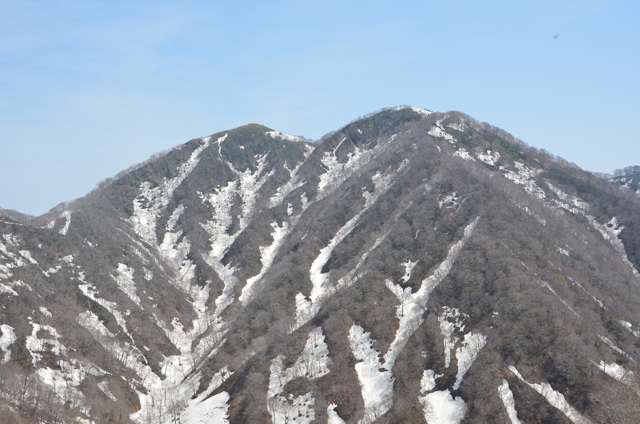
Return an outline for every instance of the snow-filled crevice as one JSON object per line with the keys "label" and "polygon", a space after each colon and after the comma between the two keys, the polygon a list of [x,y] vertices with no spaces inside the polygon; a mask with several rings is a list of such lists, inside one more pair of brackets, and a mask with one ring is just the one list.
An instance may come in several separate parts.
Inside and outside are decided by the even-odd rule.
{"label": "snow-filled crevice", "polygon": [[636,337],[640,338],[640,331],[636,330],[633,330],[633,326],[630,322],[622,320],[620,320],[621,325],[634,335]]}
{"label": "snow-filled crevice", "polygon": [[314,149],[310,144],[305,144],[304,159],[294,168],[291,170],[285,162],[284,167],[287,170],[289,174],[289,180],[284,184],[278,187],[275,194],[273,194],[269,200],[268,208],[273,208],[281,204],[290,193],[303,185],[305,181],[299,179],[298,172]]}
{"label": "snow-filled crevice", "polygon": [[378,172],[372,178],[374,185],[373,193],[362,191],[365,202],[364,207],[346,223],[342,226],[325,247],[320,250],[319,254],[313,262],[310,269],[310,277],[312,284],[312,289],[308,298],[302,293],[296,294],[296,323],[291,331],[299,328],[316,315],[322,303],[335,292],[357,281],[360,267],[367,257],[384,239],[388,233],[377,239],[373,246],[363,254],[357,266],[350,272],[332,285],[330,281],[330,272],[323,273],[322,269],[329,259],[336,246],[343,241],[345,237],[351,233],[358,223],[360,218],[378,199],[382,195],[387,192],[393,183],[393,178],[407,166],[406,160],[396,171],[383,175]]}
{"label": "snow-filled crevice", "polygon": [[387,286],[396,296],[401,303],[397,308],[397,316],[400,322],[395,338],[385,356],[384,368],[391,369],[397,356],[407,343],[409,338],[423,322],[422,316],[426,309],[427,302],[431,293],[442,281],[447,276],[461,252],[464,246],[471,236],[479,220],[479,216],[464,229],[462,238],[450,248],[446,258],[429,277],[422,281],[422,283],[418,291],[407,296],[407,295],[401,287],[388,281]]}
{"label": "snow-filled crevice", "polygon": [[538,281],[539,284],[543,287],[548,289],[564,306],[576,316],[576,317],[581,318],[581,316],[564,300],[559,296],[547,282],[542,281]]}
{"label": "snow-filled crevice", "polygon": [[[199,193],[204,204],[210,206],[213,211],[212,219],[200,225],[208,232],[211,245],[211,251],[202,257],[205,261],[218,275],[224,285],[222,294],[215,300],[216,308],[215,314],[219,315],[224,309],[234,301],[233,290],[238,280],[234,275],[236,269],[228,265],[224,265],[220,262],[228,249],[238,236],[248,225],[254,209],[259,190],[275,170],[265,173],[266,156],[258,155],[255,173],[248,168],[243,172],[236,170],[231,163],[226,162],[231,171],[238,177],[234,180],[229,181],[226,186],[218,188],[216,192],[209,194],[203,194]],[[237,197],[241,200],[241,212],[237,217],[238,221],[237,230],[232,234],[228,233],[234,217],[231,212]]]}
{"label": "snow-filled crevice", "polygon": [[608,338],[601,335],[598,335],[601,341],[611,348],[613,350],[628,360],[633,361],[631,362],[637,363],[635,359],[633,358],[627,353],[618,347]]}
{"label": "snow-filled crevice", "polygon": [[486,336],[479,333],[467,333],[464,338],[461,347],[457,348],[456,352],[457,366],[458,369],[455,383],[452,390],[458,390],[466,373],[471,367],[473,363],[476,359],[479,352],[486,344]]}
{"label": "snow-filled crevice", "polygon": [[0,337],[0,348],[4,353],[3,357],[0,364],[4,364],[8,362],[11,358],[11,351],[10,346],[17,341],[17,338],[12,327],[8,325],[4,324],[0,325],[0,329],[2,334]]}
{"label": "snow-filled crevice", "polygon": [[254,293],[256,284],[262,279],[271,266],[279,250],[286,238],[290,233],[292,228],[295,226],[301,215],[297,215],[289,221],[284,221],[281,227],[277,222],[273,222],[271,225],[273,229],[272,236],[273,241],[271,245],[267,246],[258,246],[261,254],[261,262],[262,266],[260,272],[256,275],[247,279],[245,284],[239,297],[240,302],[246,305],[246,304]]}
{"label": "snow-filled crevice", "polygon": [[584,417],[567,402],[563,394],[555,390],[547,383],[531,383],[527,382],[514,366],[509,366],[509,370],[524,383],[540,394],[547,400],[549,404],[557,409],[561,412],[572,422],[576,424],[591,424],[592,422],[589,418]]}
{"label": "snow-filled crevice", "polygon": [[62,212],[59,218],[65,218],[65,224],[61,230],[60,228],[59,234],[64,235],[66,235],[70,226],[71,220],[71,212],[67,210],[67,211]]}
{"label": "snow-filled crevice", "polygon": [[379,357],[380,353],[372,348],[373,341],[370,337],[370,333],[365,333],[362,327],[354,324],[350,329],[349,338],[351,349],[355,358],[360,361],[354,366],[361,386],[362,396],[364,403],[364,416],[358,423],[371,423],[384,414],[390,409],[393,403],[393,383],[394,381],[391,370],[382,366]]}
{"label": "snow-filled crevice", "polygon": [[500,397],[507,412],[511,424],[522,424],[517,416],[517,412],[515,408],[515,402],[512,391],[510,389],[508,382],[504,379],[502,383],[498,388],[498,392]]}
{"label": "snow-filled crevice", "polygon": [[[356,146],[353,151],[348,153],[346,162],[340,163],[337,157],[337,151],[340,146],[346,139],[345,137],[336,148],[329,152],[325,152],[321,160],[326,170],[320,177],[320,181],[318,185],[318,191],[315,200],[319,201],[327,196],[345,181],[373,159],[386,150],[390,143],[390,139],[385,143],[380,141],[373,147],[369,149],[362,149]],[[404,161],[402,167],[407,166]]]}
{"label": "snow-filled crevice", "polygon": [[[411,288],[403,289],[399,284],[395,284],[390,280],[385,281],[387,286],[400,302],[397,308],[396,316],[400,322],[394,339],[381,361],[378,352],[371,347],[373,342],[363,328],[357,325],[352,325],[349,336],[352,351],[354,355],[360,362],[356,364],[356,371],[361,386],[364,403],[364,416],[360,423],[370,423],[387,412],[393,404],[393,379],[392,370],[398,356],[405,346],[409,339],[424,321],[422,317],[426,309],[426,305],[431,293],[449,273],[452,267],[479,221],[479,216],[463,230],[463,238],[451,247],[446,258],[430,276],[422,281],[421,285],[417,292],[411,294]],[[465,360],[474,355],[465,350],[461,355]],[[428,397],[439,396],[429,393]]]}
{"label": "snow-filled crevice", "polygon": [[123,263],[119,263],[116,276],[110,275],[115,280],[117,284],[119,289],[129,297],[138,307],[142,308],[140,300],[136,292],[136,288],[135,283],[133,279],[134,270]]}
{"label": "snow-filled crevice", "polygon": [[156,236],[156,229],[157,221],[160,217],[162,212],[168,205],[172,197],[175,190],[195,168],[199,162],[199,155],[210,145],[211,137],[206,137],[200,146],[194,150],[188,160],[177,168],[177,176],[171,179],[165,179],[156,187],[152,189],[150,182],[143,182],[140,187],[140,194],[133,201],[134,212],[130,220],[130,222],[135,232],[144,240],[153,246],[157,245]]}
{"label": "snow-filled crevice", "polygon": [[456,308],[451,308],[444,306],[444,311],[438,318],[441,333],[443,337],[445,360],[445,367],[449,368],[451,361],[451,353],[455,346],[459,338],[453,337],[454,331],[463,332],[464,330],[464,318],[468,316],[461,312]]}
{"label": "snow-filled crevice", "polygon": [[315,418],[314,406],[315,400],[311,392],[294,398],[292,394],[287,397],[282,395],[286,384],[297,378],[317,379],[329,373],[329,367],[330,362],[328,348],[324,340],[324,336],[321,327],[311,329],[304,349],[292,367],[285,369],[283,364],[284,356],[280,355],[272,360],[267,397],[267,407],[274,424],[297,423],[311,423]]}
{"label": "snow-filled crevice", "polygon": [[598,364],[593,363],[602,371],[613,378],[625,384],[630,385],[635,381],[635,377],[633,372],[627,370],[623,367],[614,362],[609,364],[601,360]]}
{"label": "snow-filled crevice", "polygon": [[499,168],[507,179],[512,181],[517,184],[522,186],[527,193],[541,200],[546,199],[546,193],[538,186],[533,178],[543,172],[543,170],[530,168],[519,162],[515,162],[516,171],[510,170],[505,166],[500,166]]}
{"label": "snow-filled crevice", "polygon": [[635,276],[640,278],[640,274],[634,265],[628,258],[625,247],[619,236],[624,227],[619,224],[615,216],[607,224],[601,224],[597,221],[596,217],[589,214],[589,205],[578,197],[569,195],[553,185],[550,181],[545,180],[546,184],[559,199],[555,199],[547,206],[565,209],[574,214],[583,216],[587,219],[591,226],[597,230],[605,240],[611,244],[624,262],[629,266]]}

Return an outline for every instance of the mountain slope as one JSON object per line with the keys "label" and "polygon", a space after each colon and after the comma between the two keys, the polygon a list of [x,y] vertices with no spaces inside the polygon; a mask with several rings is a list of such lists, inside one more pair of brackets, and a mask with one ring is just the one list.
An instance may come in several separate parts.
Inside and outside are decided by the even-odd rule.
{"label": "mountain slope", "polygon": [[3,379],[0,384],[4,418],[100,422],[373,422],[589,422],[595,411],[589,397],[612,385],[625,384],[624,372],[640,357],[639,249],[640,223],[637,195],[512,138],[509,134],[459,113],[444,114],[404,107],[385,110],[349,124],[315,144],[254,124],[191,141],[129,173],[40,224],[12,215],[0,220],[0,318]]}

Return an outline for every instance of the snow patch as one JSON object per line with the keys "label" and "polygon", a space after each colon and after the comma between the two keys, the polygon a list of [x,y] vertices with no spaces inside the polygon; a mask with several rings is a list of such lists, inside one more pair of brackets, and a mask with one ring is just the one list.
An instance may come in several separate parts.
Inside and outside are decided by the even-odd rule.
{"label": "snow patch", "polygon": [[492,152],[491,150],[487,150],[486,154],[481,152],[476,154],[477,158],[481,160],[483,162],[491,166],[495,166],[497,162],[500,158],[501,156],[499,152]]}
{"label": "snow patch", "polygon": [[634,379],[634,374],[632,371],[628,371],[623,367],[615,363],[616,362],[608,364],[601,360],[597,365],[599,369],[606,373],[606,374],[623,383],[629,385],[633,383]]}
{"label": "snow patch", "polygon": [[13,327],[5,324],[0,325],[0,329],[3,335],[0,338],[0,348],[4,353],[3,360],[2,358],[1,364],[6,364],[10,360],[11,356],[11,349],[8,347],[17,341],[17,337],[15,335]]}
{"label": "snow patch", "polygon": [[64,235],[66,235],[68,231],[71,221],[71,212],[67,210],[67,211],[62,212],[59,218],[65,218],[66,220],[64,227],[59,231],[59,234]]}
{"label": "snow patch", "polygon": [[40,313],[50,318],[52,317],[52,315],[51,313],[46,307],[42,306],[39,308]]}
{"label": "snow patch", "polygon": [[444,306],[444,312],[438,318],[440,325],[440,330],[443,337],[445,360],[445,366],[447,369],[450,365],[451,359],[451,352],[454,348],[459,338],[452,338],[453,334],[456,330],[463,333],[464,329],[463,319],[467,317],[467,315],[462,313],[456,308],[451,308]]}
{"label": "snow patch", "polygon": [[373,342],[370,337],[370,333],[365,333],[362,327],[354,324],[350,329],[349,338],[352,352],[355,358],[361,361],[354,366],[361,386],[364,403],[364,417],[358,423],[371,423],[388,411],[391,407],[393,403],[393,384],[394,380],[390,370],[383,367],[380,362],[379,353],[371,347]]}
{"label": "snow patch", "polygon": [[119,289],[129,297],[136,305],[142,309],[141,303],[139,298],[136,292],[136,286],[133,277],[134,269],[129,267],[123,263],[119,263],[117,270],[117,276],[110,275],[116,282]]}
{"label": "snow patch", "polygon": [[521,424],[521,422],[517,416],[517,412],[515,408],[515,403],[512,391],[511,391],[508,383],[505,379],[503,382],[498,388],[498,392],[501,399],[507,411],[508,416],[512,424]]}
{"label": "snow patch", "polygon": [[307,142],[304,138],[291,135],[283,133],[276,131],[271,131],[264,133],[268,136],[275,139],[276,138],[291,142]]}
{"label": "snow patch", "polygon": [[461,157],[462,159],[471,161],[475,162],[475,160],[465,148],[460,148],[454,152],[453,155],[454,156]]}
{"label": "snow patch", "polygon": [[462,343],[463,345],[456,350],[456,354],[458,370],[455,385],[454,383],[453,390],[458,390],[465,374],[470,368],[476,359],[479,352],[486,344],[487,337],[479,333],[472,334],[467,332]]}
{"label": "snow patch", "polygon": [[405,273],[401,279],[404,283],[406,283],[410,280],[413,270],[419,261],[418,259],[414,262],[408,260],[402,263],[405,269]]}
{"label": "snow patch", "polygon": [[556,408],[564,414],[571,421],[576,424],[592,424],[591,420],[581,415],[571,406],[566,402],[564,395],[556,391],[547,383],[534,384],[527,382],[514,366],[509,366],[509,370],[515,375],[524,383],[543,396],[548,401],[550,405]]}
{"label": "snow patch", "polygon": [[449,143],[454,144],[458,141],[454,137],[447,133],[441,124],[442,120],[441,118],[440,120],[436,121],[435,125],[431,127],[431,128],[428,133],[430,135],[434,137],[445,138],[443,139],[447,140]]}
{"label": "snow patch", "polygon": [[428,424],[458,424],[462,422],[466,413],[466,405],[463,399],[458,396],[453,399],[448,389],[434,392],[429,393],[423,397],[418,397],[423,407],[423,414]]}
{"label": "snow patch", "polygon": [[518,171],[509,170],[506,166],[500,166],[500,169],[505,177],[519,185],[522,185],[524,189],[527,193],[536,197],[542,200],[546,198],[546,194],[536,183],[536,182],[532,179],[544,171],[541,169],[532,169],[519,162],[515,162],[514,165]]}
{"label": "snow patch", "polygon": [[324,376],[330,372],[328,366],[330,363],[328,347],[324,340],[324,335],[320,326],[310,331],[304,350],[291,368],[284,369],[283,363],[284,356],[280,355],[272,360],[269,383],[268,398],[272,398],[281,394],[287,384],[296,378],[306,378],[312,380]]}
{"label": "snow patch", "polygon": [[333,404],[329,404],[327,408],[327,412],[328,418],[327,424],[345,424],[344,420],[340,418],[335,409],[337,405]]}

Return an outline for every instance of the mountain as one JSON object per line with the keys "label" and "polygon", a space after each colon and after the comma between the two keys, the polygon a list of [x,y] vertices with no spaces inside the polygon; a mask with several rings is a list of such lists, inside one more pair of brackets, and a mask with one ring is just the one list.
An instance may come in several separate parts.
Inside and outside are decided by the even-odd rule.
{"label": "mountain", "polygon": [[253,124],[190,141],[104,183],[87,196],[35,219],[6,211],[0,221],[0,422],[87,423],[462,423],[603,423],[603,405],[618,405],[605,394],[632,386],[640,353],[640,200],[637,193],[521,142],[504,131],[460,113],[438,113],[401,106],[363,117],[314,143]]}

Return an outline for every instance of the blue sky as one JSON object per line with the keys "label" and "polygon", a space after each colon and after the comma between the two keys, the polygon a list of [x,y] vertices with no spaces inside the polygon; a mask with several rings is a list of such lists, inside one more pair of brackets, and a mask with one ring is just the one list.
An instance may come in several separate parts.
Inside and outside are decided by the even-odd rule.
{"label": "blue sky", "polygon": [[366,113],[382,108],[406,104],[436,111],[458,110],[502,128],[531,145],[546,150],[591,171],[609,172],[630,165],[640,165],[640,1],[497,1],[274,1],[268,2],[246,1],[143,1],[3,0],[0,9],[0,206],[35,215],[89,192],[98,182],[158,152],[196,138],[255,121],[286,133],[316,139]]}

